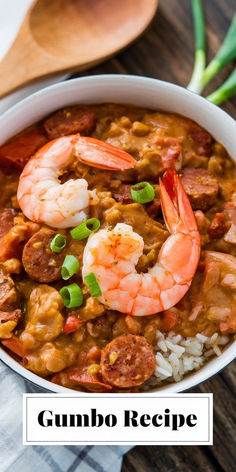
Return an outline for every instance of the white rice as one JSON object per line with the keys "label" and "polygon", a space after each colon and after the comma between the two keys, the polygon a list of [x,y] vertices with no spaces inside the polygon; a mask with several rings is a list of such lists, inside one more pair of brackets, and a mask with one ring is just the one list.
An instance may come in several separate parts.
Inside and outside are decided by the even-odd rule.
{"label": "white rice", "polygon": [[156,360],[156,366],[154,374],[144,387],[144,390],[149,389],[164,382],[177,382],[181,380],[185,374],[191,371],[198,370],[212,355],[220,356],[222,352],[222,347],[228,343],[230,339],[229,336],[214,333],[210,338],[200,333],[199,333],[194,337],[189,337],[185,338],[172,332],[166,335],[157,330],[157,338],[156,345],[154,348]]}

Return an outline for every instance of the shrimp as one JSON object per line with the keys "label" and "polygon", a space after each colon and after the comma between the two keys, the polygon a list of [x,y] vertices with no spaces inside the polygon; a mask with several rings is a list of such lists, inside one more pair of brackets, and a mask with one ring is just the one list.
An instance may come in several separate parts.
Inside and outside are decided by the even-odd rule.
{"label": "shrimp", "polygon": [[25,216],[29,218],[31,221],[44,223],[55,228],[64,228],[76,226],[87,219],[90,200],[94,197],[94,192],[88,191],[88,182],[84,179],[71,179],[62,184],[60,183],[59,178],[69,167],[75,159],[91,166],[108,170],[123,170],[133,168],[136,163],[135,159],[127,153],[109,144],[93,138],[80,136],[79,134],[75,134],[59,138],[49,142],[37,151],[30,159],[24,168],[20,176],[17,194],[18,202]]}
{"label": "shrimp", "polygon": [[185,294],[190,286],[197,267],[200,255],[200,237],[195,219],[190,203],[177,174],[174,170],[167,170],[163,177],[163,182],[160,178],[160,195],[163,215],[168,229],[171,234],[162,246],[156,264],[145,273],[137,273],[135,267],[143,251],[144,245],[143,238],[133,230],[131,226],[119,222],[112,230],[102,229],[90,236],[84,250],[82,274],[83,278],[90,272],[94,272],[101,289],[101,296],[97,299],[110,309],[136,316],[142,316],[151,315],[173,307]]}

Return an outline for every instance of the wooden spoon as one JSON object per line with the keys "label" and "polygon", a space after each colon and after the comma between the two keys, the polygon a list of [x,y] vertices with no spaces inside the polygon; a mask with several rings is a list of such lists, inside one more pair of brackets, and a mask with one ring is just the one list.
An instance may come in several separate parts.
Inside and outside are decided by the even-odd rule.
{"label": "wooden spoon", "polygon": [[0,64],[0,97],[33,80],[57,73],[79,71],[97,64],[113,55],[118,51],[125,47],[142,33],[148,25],[155,14],[159,0],[35,0],[27,13],[16,38],[12,46]]}

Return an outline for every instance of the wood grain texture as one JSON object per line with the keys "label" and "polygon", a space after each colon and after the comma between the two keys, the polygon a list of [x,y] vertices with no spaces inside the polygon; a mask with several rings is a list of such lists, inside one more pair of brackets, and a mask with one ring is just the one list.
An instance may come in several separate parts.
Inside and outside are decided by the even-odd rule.
{"label": "wood grain texture", "polygon": [[[84,72],[79,75],[110,73],[121,73],[143,75],[168,81],[184,86],[188,84],[192,72],[194,53],[194,43],[191,4],[190,0],[160,0],[159,4],[159,8],[153,22],[144,35],[139,38],[133,45],[112,59],[99,66],[95,67]],[[204,7],[207,30],[207,53],[208,61],[210,61],[219,48],[231,21],[236,8],[235,0],[204,0]],[[234,65],[230,64],[221,71],[218,75],[207,87],[204,93],[206,95],[217,88],[225,80],[232,70]],[[221,107],[236,119],[236,97]]]}
{"label": "wood grain texture", "polygon": [[[122,472],[152,472],[156,471],[165,472],[234,472],[236,463],[235,446],[235,432],[236,416],[235,412],[236,374],[236,367],[235,362],[213,378],[195,388],[192,392],[214,392],[214,446],[207,447],[177,446],[173,447],[139,446],[131,450],[124,458]],[[191,76],[194,53],[194,44],[190,0],[160,0],[160,6],[157,14],[152,24],[146,33],[128,49],[106,63],[82,74],[123,73],[144,75],[165,80],[186,86]],[[204,5],[207,27],[208,61],[212,58],[220,46],[234,13],[236,5],[235,0],[205,0]],[[209,93],[222,83],[233,68],[232,64],[223,69],[206,89],[206,93]],[[236,119],[236,98],[224,104],[223,109]]]}

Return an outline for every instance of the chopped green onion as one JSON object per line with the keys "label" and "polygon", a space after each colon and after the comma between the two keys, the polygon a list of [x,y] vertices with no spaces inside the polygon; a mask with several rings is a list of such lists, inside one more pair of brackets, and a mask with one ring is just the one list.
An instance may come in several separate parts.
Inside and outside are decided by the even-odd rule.
{"label": "chopped green onion", "polygon": [[59,292],[62,298],[64,305],[68,308],[73,308],[81,306],[83,302],[83,294],[81,288],[75,283],[72,284],[62,288]]}
{"label": "chopped green onion", "polygon": [[61,270],[61,275],[64,280],[68,280],[71,277],[78,272],[79,268],[79,262],[77,258],[75,256],[71,255],[67,255],[64,260]]}
{"label": "chopped green onion", "polygon": [[192,8],[194,25],[195,45],[195,57],[193,71],[191,79],[187,87],[188,89],[197,93],[201,93],[203,87],[201,78],[206,64],[205,41],[205,34],[204,29],[205,29],[203,9],[201,0],[192,0]]}
{"label": "chopped green onion", "polygon": [[153,187],[150,183],[146,182],[141,182],[131,186],[131,195],[134,201],[142,204],[147,203],[153,200],[155,195],[155,192]]}
{"label": "chopped green onion", "polygon": [[207,97],[208,100],[217,105],[219,105],[228,99],[236,95],[236,68],[235,68],[228,78],[223,84],[222,86],[221,86]]}
{"label": "chopped green onion", "polygon": [[57,233],[50,243],[50,248],[53,252],[58,253],[62,251],[65,248],[66,244],[66,237],[63,235],[59,233]]}
{"label": "chopped green onion", "polygon": [[204,71],[202,75],[202,82],[204,88],[210,81],[216,75],[220,69],[230,62],[236,58],[236,14],[235,14],[229,29],[227,33],[220,49],[216,55],[212,60]]}
{"label": "chopped green onion", "polygon": [[83,277],[85,281],[88,286],[90,292],[92,296],[93,297],[97,297],[101,295],[102,293],[99,285],[96,278],[95,274],[92,272]]}
{"label": "chopped green onion", "polygon": [[90,218],[70,231],[70,233],[73,239],[80,240],[87,238],[91,233],[95,232],[99,229],[100,225],[100,221],[96,218]]}

